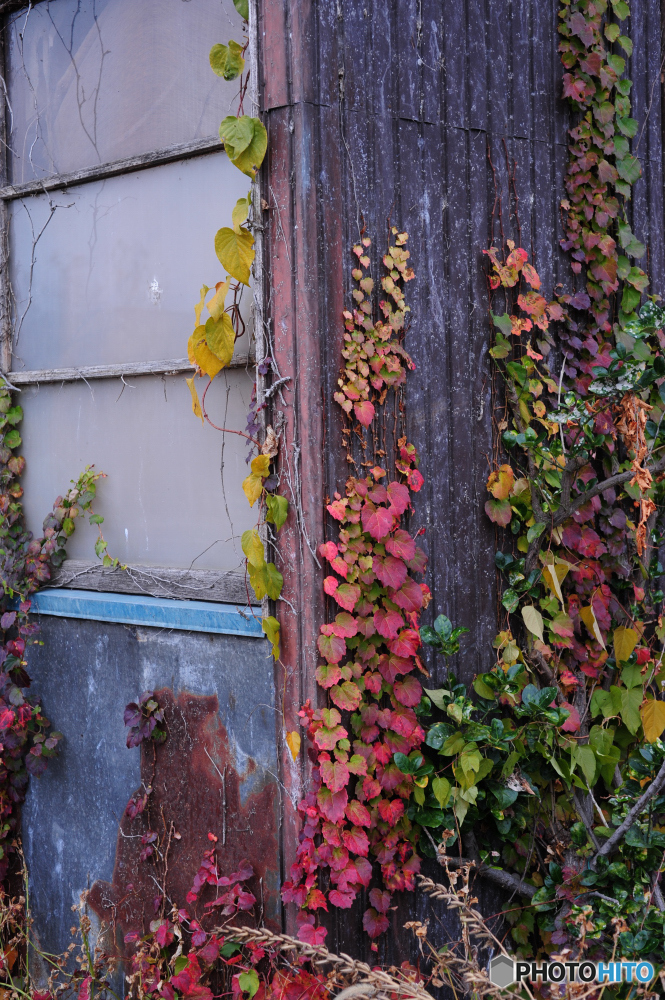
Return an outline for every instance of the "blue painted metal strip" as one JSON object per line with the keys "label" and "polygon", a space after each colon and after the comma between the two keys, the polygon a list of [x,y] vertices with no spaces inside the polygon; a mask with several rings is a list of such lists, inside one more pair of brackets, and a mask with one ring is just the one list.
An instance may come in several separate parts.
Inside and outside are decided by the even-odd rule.
{"label": "blue painted metal strip", "polygon": [[242,613],[233,605],[199,601],[183,601],[144,596],[56,588],[43,590],[32,596],[32,612],[41,614],[183,630],[249,636],[258,638],[263,636],[260,617],[253,617],[247,610]]}

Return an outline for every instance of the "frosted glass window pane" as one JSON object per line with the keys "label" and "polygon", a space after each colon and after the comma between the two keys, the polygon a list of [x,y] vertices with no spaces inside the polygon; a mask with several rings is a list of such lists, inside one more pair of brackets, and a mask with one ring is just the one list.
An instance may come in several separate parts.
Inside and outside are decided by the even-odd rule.
{"label": "frosted glass window pane", "polygon": [[[33,196],[10,203],[10,274],[15,304],[14,369],[40,369],[186,357],[186,341],[194,326],[194,309],[202,283],[212,286],[226,276],[214,252],[214,232],[229,219],[237,198],[246,196],[250,183],[221,152],[76,187],[48,195]],[[247,324],[250,318],[251,292],[245,288],[241,305]],[[238,343],[238,349],[246,355],[249,332]],[[41,232],[33,253],[32,243]]]}
{"label": "frosted glass window pane", "polygon": [[212,73],[208,57],[212,44],[234,39],[242,44],[242,22],[230,0],[56,0],[48,0],[10,17],[7,51],[8,82],[11,104],[11,170],[14,183],[93,165],[216,134],[222,118],[235,111],[238,81],[227,82]]}
{"label": "frosted glass window pane", "polygon": [[[42,522],[55,500],[89,463],[109,476],[99,483],[96,511],[106,517],[103,529],[111,554],[124,562],[188,568],[237,570],[243,563],[239,534],[256,522],[256,508],[251,511],[240,485],[247,473],[245,440],[235,435],[223,435],[193,417],[189,392],[183,376],[128,378],[131,388],[116,380],[48,386],[25,388],[20,396],[25,413],[21,429],[26,467],[22,480],[28,526],[39,538]],[[252,388],[251,378],[240,369],[221,374],[211,387],[205,403],[213,422],[223,425],[229,385],[227,427],[243,428]],[[85,523],[68,542],[69,558],[94,559],[95,528]],[[224,488],[220,474],[223,446]]]}

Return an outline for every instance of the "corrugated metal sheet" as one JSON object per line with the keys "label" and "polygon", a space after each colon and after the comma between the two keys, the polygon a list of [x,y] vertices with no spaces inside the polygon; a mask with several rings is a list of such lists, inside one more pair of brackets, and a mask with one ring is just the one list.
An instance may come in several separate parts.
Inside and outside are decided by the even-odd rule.
{"label": "corrugated metal sheet", "polygon": [[[389,218],[408,232],[417,279],[407,290],[413,320],[406,344],[419,367],[407,384],[409,436],[419,447],[426,483],[416,506],[413,527],[425,526],[433,609],[472,629],[458,667],[466,680],[487,663],[497,622],[493,530],[481,513],[492,446],[488,307],[481,251],[493,239],[512,236],[531,252],[548,293],[558,281],[570,286],[570,269],[558,246],[566,151],[567,112],[561,99],[557,0],[261,0],[262,98],[270,139],[264,197],[269,203],[267,253],[269,307],[281,371],[293,377],[285,393],[290,428],[299,444],[304,520],[313,542],[323,538],[322,501],[345,477],[333,389],[340,364],[341,311],[349,295],[350,250],[361,218],[379,249],[383,250]],[[629,66],[645,177],[634,187],[633,229],[649,246],[647,262],[654,291],[664,291],[661,84],[661,14],[658,0],[633,0],[630,31],[636,47]],[[324,612],[321,576],[295,532],[284,539],[286,594],[297,613],[283,612],[287,719],[293,721],[299,698],[314,695],[315,637]],[[356,911],[342,913],[328,944],[358,953],[360,938]],[[394,915],[394,950],[382,958],[400,960],[409,950],[402,924],[409,904]],[[289,868],[297,825],[287,799],[282,863]],[[284,758],[284,779],[296,798],[300,779]],[[419,900],[416,911],[423,916],[430,908]]]}

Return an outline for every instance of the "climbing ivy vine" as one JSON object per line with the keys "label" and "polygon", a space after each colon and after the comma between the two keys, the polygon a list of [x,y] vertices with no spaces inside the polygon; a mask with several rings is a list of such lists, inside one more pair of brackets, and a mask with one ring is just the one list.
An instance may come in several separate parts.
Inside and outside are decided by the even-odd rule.
{"label": "climbing ivy vine", "polygon": [[[243,286],[249,286],[251,268],[255,258],[254,238],[249,227],[248,219],[252,211],[252,192],[238,200],[232,212],[231,225],[218,230],[214,239],[215,253],[228,276],[216,284],[210,299],[206,299],[211,288],[203,284],[195,312],[196,326],[188,342],[188,356],[195,369],[195,376],[186,380],[191,391],[193,414],[214,427],[205,409],[205,399],[211,382],[231,362],[236,340],[246,332],[239,305]],[[244,531],[241,541],[248,580],[258,600],[277,600],[282,592],[283,578],[273,561],[267,559],[262,534],[269,523],[277,533],[286,521],[289,505],[286,497],[275,492],[279,482],[278,476],[271,472],[271,464],[279,453],[279,437],[270,426],[266,427],[263,444],[258,441],[260,411],[263,407],[257,403],[258,379],[271,372],[272,360],[268,357],[259,360],[246,432],[216,427],[220,431],[238,434],[249,442],[248,462],[252,470],[243,481],[242,488],[251,507],[258,506],[258,526]],[[249,72],[245,73],[245,54],[250,40],[246,36],[242,45],[231,39],[227,44],[214,44],[209,55],[212,71],[227,81],[240,79],[238,114],[225,117],[220,126],[219,134],[230,161],[251,180],[255,178],[267,151],[267,132],[260,119],[243,114],[243,106],[249,82]],[[272,616],[263,616],[262,627],[271,643],[275,659],[279,658],[279,622]],[[236,8],[247,24],[249,16],[248,0],[233,0]],[[209,379],[200,400],[195,381],[197,377]],[[209,315],[204,324],[201,320],[204,308]],[[233,298],[227,306],[229,292]],[[259,330],[256,342],[262,337]]]}

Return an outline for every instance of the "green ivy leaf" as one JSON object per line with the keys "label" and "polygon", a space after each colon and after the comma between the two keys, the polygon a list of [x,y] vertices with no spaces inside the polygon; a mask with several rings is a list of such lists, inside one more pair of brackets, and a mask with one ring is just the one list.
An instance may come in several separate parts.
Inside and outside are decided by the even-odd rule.
{"label": "green ivy leaf", "polygon": [[638,123],[634,118],[626,116],[618,116],[616,118],[616,124],[622,134],[630,138],[634,137],[636,135],[638,127]]}
{"label": "green ivy leaf", "polygon": [[287,498],[281,495],[268,493],[266,496],[266,504],[267,508],[266,521],[274,524],[277,531],[282,527],[286,520],[288,515],[289,504]]}
{"label": "green ivy leaf", "polygon": [[639,159],[631,154],[622,159],[617,161],[616,168],[620,176],[625,180],[632,185],[642,176],[642,168]]}
{"label": "green ivy leaf", "polygon": [[4,443],[9,449],[14,449],[20,446],[22,442],[21,436],[17,430],[13,429],[6,434],[4,438]]}
{"label": "green ivy leaf", "polygon": [[611,0],[613,9],[616,16],[622,21],[630,15],[630,10],[628,4],[623,0]]}
{"label": "green ivy leaf", "polygon": [[240,973],[238,977],[238,982],[243,992],[248,993],[251,1000],[255,995],[259,988],[259,980],[258,975],[255,969],[252,969],[247,972]]}
{"label": "green ivy leaf", "polygon": [[624,313],[628,314],[634,311],[640,303],[641,295],[639,291],[631,287],[625,287],[623,293],[621,307]]}
{"label": "green ivy leaf", "polygon": [[246,116],[237,117],[229,116],[222,121],[220,128],[220,136],[224,143],[227,154],[234,164],[249,177],[254,177],[264,159],[267,148],[267,131],[259,119]]}
{"label": "green ivy leaf", "polygon": [[631,39],[625,35],[620,35],[618,39],[619,44],[629,58],[632,54],[633,50],[633,43]]}
{"label": "green ivy leaf", "polygon": [[234,5],[237,11],[240,15],[245,21],[249,21],[249,0],[233,0]]}
{"label": "green ivy leaf", "polygon": [[228,81],[235,79],[243,72],[245,61],[242,55],[242,46],[230,39],[228,45],[216,44],[211,49],[209,58],[211,67],[216,74]]}

